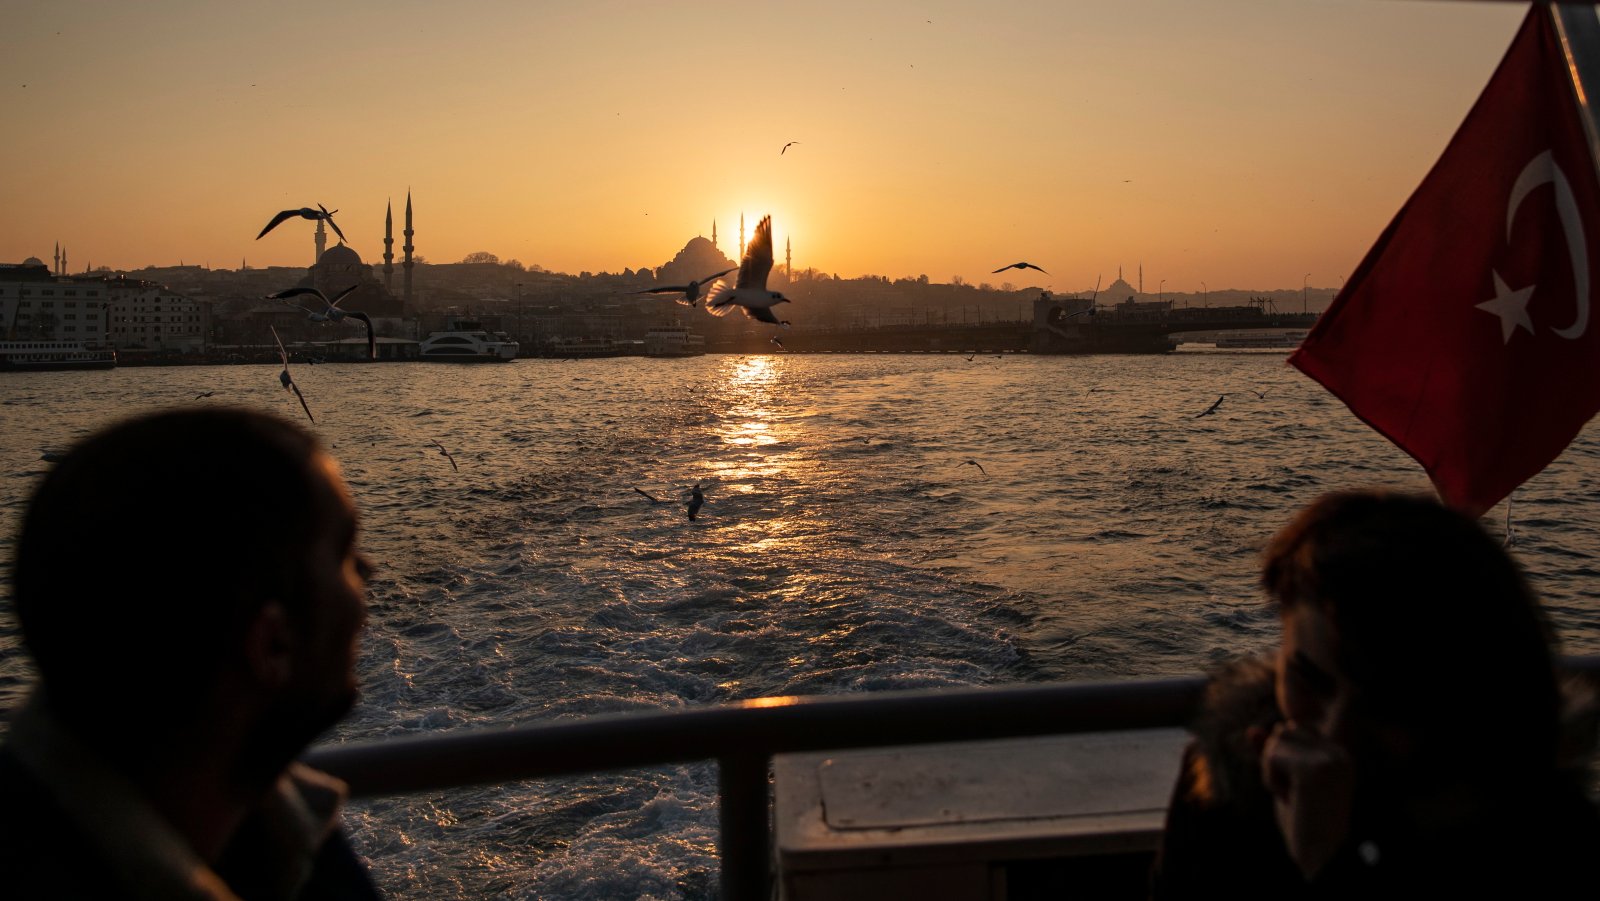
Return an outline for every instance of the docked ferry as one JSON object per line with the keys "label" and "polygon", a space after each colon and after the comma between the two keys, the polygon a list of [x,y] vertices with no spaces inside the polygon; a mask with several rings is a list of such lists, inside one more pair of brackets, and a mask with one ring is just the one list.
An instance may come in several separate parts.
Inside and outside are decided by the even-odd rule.
{"label": "docked ferry", "polygon": [[646,357],[676,357],[699,356],[706,354],[705,337],[691,333],[687,326],[675,323],[655,327],[646,332],[644,341]]}
{"label": "docked ferry", "polygon": [[421,343],[419,360],[423,361],[446,362],[508,362],[517,358],[520,347],[519,343],[503,332],[489,332],[478,321],[463,319],[448,320],[446,329],[430,333]]}
{"label": "docked ferry", "polygon": [[115,351],[109,347],[90,346],[80,341],[0,341],[0,371],[93,370],[110,369],[116,367],[117,359]]}

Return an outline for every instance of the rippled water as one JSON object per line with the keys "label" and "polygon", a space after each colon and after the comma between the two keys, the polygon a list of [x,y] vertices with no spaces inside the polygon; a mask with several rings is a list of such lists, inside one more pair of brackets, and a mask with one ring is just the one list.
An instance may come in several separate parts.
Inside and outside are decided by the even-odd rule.
{"label": "rippled water", "polygon": [[[1274,354],[1183,353],[1161,357],[717,356],[680,360],[519,361],[505,366],[360,365],[300,367],[297,377],[363,511],[363,542],[380,567],[361,667],[366,697],[333,741],[708,703],[758,696],[1195,673],[1213,658],[1267,648],[1276,626],[1254,587],[1255,554],[1292,511],[1327,490],[1375,484],[1426,489],[1417,466]],[[349,825],[383,887],[397,897],[703,898],[715,891],[715,770],[702,764],[383,800],[354,807]],[[127,412],[178,404],[229,401],[300,415],[268,366],[7,375],[0,379],[1,539],[7,561],[22,501],[46,465],[38,457]],[[1593,426],[1550,468],[1515,494],[1516,550],[1551,610],[1571,653],[1600,653],[1600,603],[1595,602],[1600,434]],[[0,707],[15,705],[28,676],[9,617],[0,628]],[[708,486],[700,521],[688,523],[680,506],[649,504],[633,486],[669,499],[696,481]],[[1231,392],[1215,416],[1196,418],[1221,392]],[[456,456],[458,473],[429,444],[437,439]]]}

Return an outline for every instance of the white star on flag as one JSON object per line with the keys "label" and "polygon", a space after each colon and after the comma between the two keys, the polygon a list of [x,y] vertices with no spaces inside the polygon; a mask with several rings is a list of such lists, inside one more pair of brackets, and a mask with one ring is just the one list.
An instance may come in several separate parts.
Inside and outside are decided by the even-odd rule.
{"label": "white star on flag", "polygon": [[1525,329],[1532,335],[1535,331],[1527,306],[1536,286],[1532,285],[1512,292],[1498,272],[1491,270],[1496,289],[1496,296],[1490,300],[1476,305],[1478,308],[1500,317],[1504,343],[1508,343],[1515,329],[1519,326]]}

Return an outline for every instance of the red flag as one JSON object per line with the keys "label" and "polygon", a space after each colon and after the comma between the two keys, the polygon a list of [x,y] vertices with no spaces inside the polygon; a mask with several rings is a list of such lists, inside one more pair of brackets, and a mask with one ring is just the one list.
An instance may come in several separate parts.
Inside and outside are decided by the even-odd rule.
{"label": "red flag", "polygon": [[1481,514],[1556,458],[1600,407],[1600,319],[1590,313],[1600,235],[1600,180],[1549,7],[1535,3],[1488,85],[1434,167],[1368,253],[1344,289],[1289,361],[1344,401],[1354,413],[1422,463],[1444,501],[1475,516]]}

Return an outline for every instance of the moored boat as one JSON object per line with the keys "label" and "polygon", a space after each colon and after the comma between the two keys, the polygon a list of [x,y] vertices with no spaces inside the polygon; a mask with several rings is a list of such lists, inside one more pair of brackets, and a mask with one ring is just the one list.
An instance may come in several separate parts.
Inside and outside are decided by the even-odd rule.
{"label": "moored boat", "polygon": [[463,319],[448,320],[446,329],[430,333],[421,343],[419,359],[423,361],[468,363],[473,362],[509,362],[517,357],[520,345],[503,332],[489,332],[478,321]]}
{"label": "moored boat", "polygon": [[80,341],[10,341],[0,342],[0,371],[101,370],[115,368],[117,361],[115,350],[109,347],[88,345]]}
{"label": "moored boat", "polygon": [[676,357],[699,356],[706,354],[705,337],[691,333],[687,326],[676,321],[670,324],[658,326],[647,331],[644,338],[645,354],[650,357]]}

